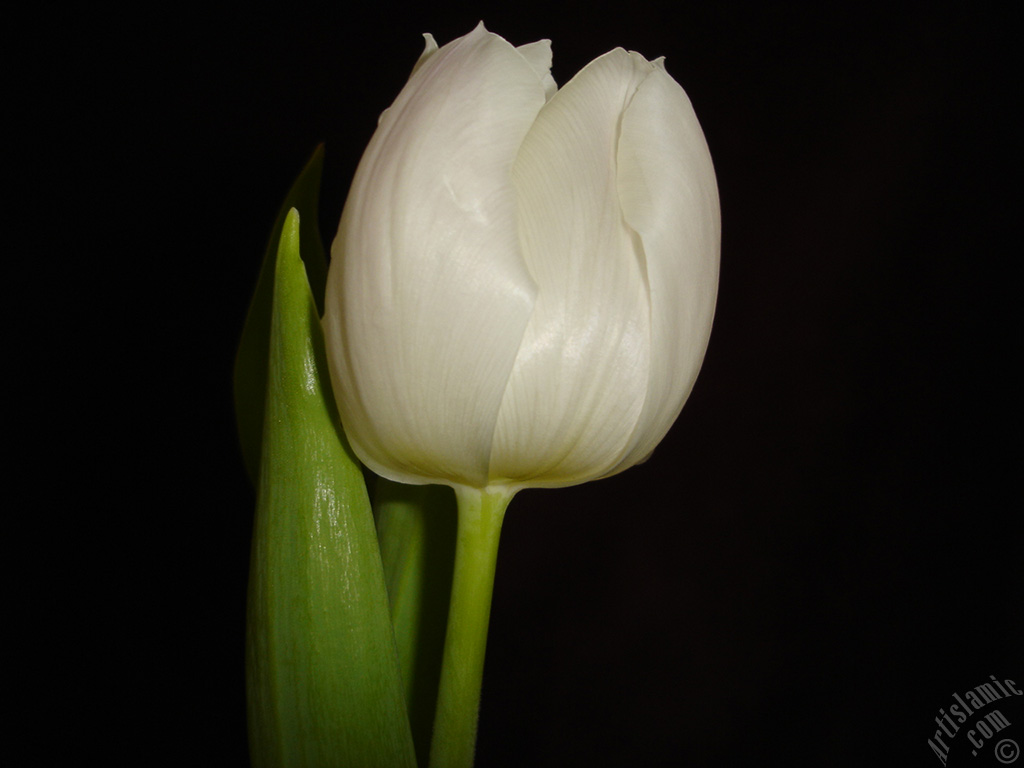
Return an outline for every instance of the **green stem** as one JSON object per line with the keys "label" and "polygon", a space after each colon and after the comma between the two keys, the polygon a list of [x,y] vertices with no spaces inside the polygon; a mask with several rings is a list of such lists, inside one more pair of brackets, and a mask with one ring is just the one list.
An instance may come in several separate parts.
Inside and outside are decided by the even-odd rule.
{"label": "green stem", "polygon": [[480,694],[498,545],[503,517],[513,494],[506,489],[486,490],[461,488],[456,490],[458,505],[458,527],[451,598],[434,729],[430,755],[430,768],[469,768],[473,765]]}

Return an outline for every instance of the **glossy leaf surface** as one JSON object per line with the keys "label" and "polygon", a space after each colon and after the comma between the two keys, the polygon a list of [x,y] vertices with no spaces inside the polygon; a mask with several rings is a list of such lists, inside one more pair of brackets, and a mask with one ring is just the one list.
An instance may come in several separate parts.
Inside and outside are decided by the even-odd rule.
{"label": "glossy leaf surface", "polygon": [[269,768],[356,766],[394,768],[416,765],[392,628],[382,564],[362,472],[341,430],[326,370],[319,316],[299,254],[299,216],[293,209],[284,222],[277,258],[269,338],[266,411],[251,569],[247,637],[247,674],[252,765]]}

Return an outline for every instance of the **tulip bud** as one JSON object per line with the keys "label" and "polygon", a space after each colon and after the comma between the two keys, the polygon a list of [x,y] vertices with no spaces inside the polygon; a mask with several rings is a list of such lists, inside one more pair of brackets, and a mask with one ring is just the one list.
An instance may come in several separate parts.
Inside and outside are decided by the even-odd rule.
{"label": "tulip bud", "polygon": [[709,151],[690,101],[661,63],[618,48],[594,60],[559,90],[550,76],[550,41],[515,47],[482,26],[438,49],[431,37],[406,86],[382,117],[357,169],[333,247],[325,304],[324,327],[334,389],[346,435],[359,458],[379,475],[408,484],[438,483],[481,489],[567,486],[614,474],[646,459],[673,424],[695,382],[710,336],[719,272],[720,220],[717,187]]}

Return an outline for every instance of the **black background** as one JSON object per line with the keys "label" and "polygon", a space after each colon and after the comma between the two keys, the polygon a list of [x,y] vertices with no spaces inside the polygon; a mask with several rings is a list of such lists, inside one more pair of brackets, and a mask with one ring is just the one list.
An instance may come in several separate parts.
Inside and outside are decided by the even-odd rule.
{"label": "black background", "polygon": [[[926,742],[950,697],[996,676],[1023,684],[1021,598],[1018,210],[1011,104],[1020,96],[1008,21],[985,12],[913,2],[878,12],[860,4],[639,3],[596,5],[379,4],[369,9],[200,10],[179,5],[50,19],[24,33],[32,48],[23,69],[44,83],[23,115],[35,187],[22,201],[43,211],[27,260],[54,327],[50,433],[65,434],[43,463],[83,467],[81,481],[62,485],[56,525],[71,553],[49,599],[63,617],[50,719],[108,764],[246,766],[243,657],[245,585],[253,498],[238,457],[230,395],[231,360],[270,225],[286,189],[318,142],[327,143],[320,223],[329,242],[360,153],[432,31],[442,45],[480,21],[515,44],[551,38],[557,82],[616,45],[661,57],[692,99],[715,160],[723,212],[722,272],[715,327],[701,377],[679,421],[649,462],[617,477],[571,490],[523,492],[509,509],[499,562],[481,712],[478,766],[937,765]],[[55,275],[62,294],[43,289]]]}

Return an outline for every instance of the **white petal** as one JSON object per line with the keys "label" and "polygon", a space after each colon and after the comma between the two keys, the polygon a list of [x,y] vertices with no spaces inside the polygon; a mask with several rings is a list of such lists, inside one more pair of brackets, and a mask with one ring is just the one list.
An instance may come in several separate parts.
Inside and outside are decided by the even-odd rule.
{"label": "white petal", "polygon": [[504,40],[481,27],[440,49],[422,62],[381,122],[357,170],[333,248],[324,323],[340,415],[355,452],[373,471],[403,482],[452,482],[481,487],[486,483],[494,425],[511,368],[534,302],[535,290],[520,253],[510,170],[518,147],[546,97],[533,67]]}
{"label": "white petal", "polygon": [[710,154],[702,131],[687,95],[657,60],[653,72],[640,85],[623,117],[618,151],[619,189],[625,221],[639,234],[650,286],[652,365],[648,395],[629,450],[615,472],[639,462],[652,452],[676,419],[697,377],[710,336],[718,284],[721,230],[718,191]]}
{"label": "white petal", "polygon": [[550,99],[557,90],[557,85],[550,71],[552,64],[553,57],[550,40],[545,39],[517,47],[517,51],[526,58],[541,80],[545,90],[546,99]]}
{"label": "white petal", "polygon": [[622,110],[652,66],[618,49],[592,62],[546,104],[523,143],[513,171],[518,193],[524,256],[538,288],[537,301],[500,411],[491,465],[491,478],[534,486],[566,485],[599,476],[617,464],[644,404],[649,368],[649,313],[646,284],[633,234],[621,219],[615,165],[618,128]]}
{"label": "white petal", "polygon": [[434,37],[429,33],[424,33],[424,49],[421,55],[415,64],[410,75],[410,79],[422,66],[439,48]]}
{"label": "white petal", "polygon": [[[410,74],[410,79],[433,54],[437,52],[438,48],[436,41],[430,33],[424,33],[424,49],[414,66]],[[383,122],[391,107],[387,107],[378,118],[378,126]]]}

